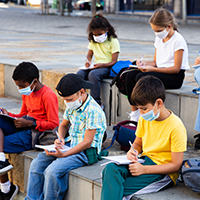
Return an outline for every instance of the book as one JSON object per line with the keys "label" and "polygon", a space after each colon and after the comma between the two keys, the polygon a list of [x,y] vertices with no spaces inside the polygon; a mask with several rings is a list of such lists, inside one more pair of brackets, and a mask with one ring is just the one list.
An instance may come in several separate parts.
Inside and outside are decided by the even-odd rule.
{"label": "book", "polygon": [[195,69],[196,69],[200,67],[200,63],[199,65],[197,65],[191,66]]}
{"label": "book", "polygon": [[[127,159],[127,155],[120,155],[118,156],[110,156],[102,157],[111,161],[108,161],[110,162],[104,163],[100,166],[102,166],[112,162],[118,165],[127,165],[131,164],[131,160]],[[146,161],[142,159],[138,159],[139,164],[140,163],[144,163]]]}
{"label": "book", "polygon": [[16,118],[2,113],[0,113],[0,116],[8,117],[9,118],[15,120]]}
{"label": "book", "polygon": [[130,68],[133,68],[138,69],[138,67],[143,68],[143,66],[133,65],[129,65]]}
{"label": "book", "polygon": [[[53,145],[35,145],[36,148],[44,149],[45,151],[45,149],[50,152],[56,152],[55,145],[56,144],[51,144]],[[60,151],[65,152],[69,150],[70,149],[72,148],[70,147],[69,147],[65,145],[64,144],[63,149],[59,149]]]}
{"label": "book", "polygon": [[81,67],[79,67],[79,69],[86,70],[91,69],[95,66],[94,65],[92,62],[88,68],[85,66],[85,65]]}

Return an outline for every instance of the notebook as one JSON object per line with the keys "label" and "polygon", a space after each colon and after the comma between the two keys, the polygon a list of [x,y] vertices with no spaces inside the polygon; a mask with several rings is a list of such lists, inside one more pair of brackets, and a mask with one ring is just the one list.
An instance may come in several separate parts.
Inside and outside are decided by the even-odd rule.
{"label": "notebook", "polygon": [[0,112],[0,116],[2,116],[10,118],[14,120],[17,118],[1,113]]}
{"label": "notebook", "polygon": [[[45,149],[50,152],[56,152],[55,145],[56,144],[51,144],[53,145],[35,145],[36,148]],[[69,150],[70,149],[72,148],[70,147],[69,147],[65,145],[64,145],[63,149],[60,149],[60,151],[64,152]]]}
{"label": "notebook", "polygon": [[85,65],[81,67],[79,67],[79,69],[86,70],[91,69],[95,66],[94,65],[92,62],[88,68],[86,67],[85,66]]}
{"label": "notebook", "polygon": [[133,68],[138,69],[138,67],[143,68],[143,66],[131,65],[129,65],[129,67],[135,69]]}
{"label": "notebook", "polygon": [[[126,165],[131,164],[131,162],[128,158],[127,160],[127,155],[121,155],[117,156],[112,156],[102,157],[111,161],[108,161],[110,162],[104,163],[100,166],[102,166],[112,162],[118,165]],[[139,164],[140,163],[144,163],[146,161],[142,159],[138,159]]]}

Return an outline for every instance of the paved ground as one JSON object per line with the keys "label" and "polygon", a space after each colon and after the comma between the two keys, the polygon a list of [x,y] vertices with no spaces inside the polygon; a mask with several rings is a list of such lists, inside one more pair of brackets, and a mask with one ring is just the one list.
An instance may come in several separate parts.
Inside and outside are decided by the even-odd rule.
{"label": "paved ground", "polygon": [[[30,8],[11,5],[0,4],[0,63],[12,64],[16,65],[24,60],[34,62],[41,69],[56,69],[72,67],[78,67],[84,65],[84,58],[87,52],[87,45],[88,43],[86,31],[90,18],[88,12],[74,12],[71,17],[61,17],[53,14],[49,16],[38,14],[40,11],[36,8]],[[107,15],[111,24],[115,27],[120,42],[121,48],[120,59],[127,59],[134,60],[140,58],[143,54],[145,59],[149,60],[153,58],[154,49],[153,44],[155,36],[148,23],[148,17],[131,16],[121,16]],[[200,27],[196,20],[195,23],[191,23],[188,25],[184,25],[180,24],[179,28],[181,33],[187,41],[189,50],[189,61],[191,67],[194,63],[194,61],[197,56],[200,49],[200,35],[199,37]],[[0,106],[10,109],[15,112],[17,112],[20,106],[20,101],[10,100],[0,98]],[[187,75],[187,79],[195,84],[193,78],[192,69]],[[194,156],[200,154],[191,150],[191,154],[185,154],[190,156]],[[15,200],[23,200],[22,196],[19,195]],[[51,11],[54,13],[57,11]]]}
{"label": "paved ground", "polygon": [[[80,12],[74,12],[75,17],[62,17],[55,15],[45,15],[37,14],[41,11],[35,8],[30,8],[1,4],[0,2],[0,43],[0,61],[4,63],[17,64],[23,60],[29,60],[35,62],[40,69],[62,68],[82,66],[84,62],[84,58],[87,52],[87,44],[88,44],[86,31],[90,18],[80,14]],[[111,23],[116,29],[120,41],[121,47],[120,59],[128,59],[132,60],[137,59],[144,55],[144,58],[148,60],[153,58],[154,50],[153,42],[155,37],[153,32],[147,22],[147,17],[140,18],[120,17],[114,19],[113,15],[109,15],[108,17]],[[180,31],[188,43],[189,53],[189,60],[191,67],[193,64],[195,59],[198,55],[200,40],[199,31],[200,33],[200,26],[195,24],[191,24],[189,25],[180,25]]]}

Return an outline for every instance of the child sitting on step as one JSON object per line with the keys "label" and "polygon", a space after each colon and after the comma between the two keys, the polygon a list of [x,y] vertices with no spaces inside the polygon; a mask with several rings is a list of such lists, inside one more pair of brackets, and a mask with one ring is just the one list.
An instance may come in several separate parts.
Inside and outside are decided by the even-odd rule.
{"label": "child sitting on step", "polygon": [[[103,171],[102,182],[103,183],[101,195],[101,200],[122,200],[123,196],[125,200],[129,200],[135,194],[141,194],[153,192],[156,192],[164,188],[167,188],[176,184],[176,180],[179,176],[178,172],[182,164],[183,160],[184,151],[186,151],[187,141],[187,135],[186,130],[181,120],[171,111],[165,108],[164,102],[165,98],[165,89],[163,83],[158,78],[148,75],[149,76],[142,77],[136,84],[133,90],[131,97],[132,104],[138,108],[141,115],[139,119],[136,134],[136,138],[127,154],[127,158],[129,159],[131,164],[127,165],[117,165],[113,163],[106,166]],[[139,153],[146,162],[140,164],[137,157]]]}

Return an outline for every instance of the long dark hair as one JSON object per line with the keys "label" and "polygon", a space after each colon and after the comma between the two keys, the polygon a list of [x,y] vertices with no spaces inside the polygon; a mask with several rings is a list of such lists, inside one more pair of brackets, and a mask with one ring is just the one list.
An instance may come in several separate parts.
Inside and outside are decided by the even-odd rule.
{"label": "long dark hair", "polygon": [[[98,29],[107,31],[108,39],[110,41],[112,35],[113,38],[117,38],[117,36],[115,32],[115,29],[113,27],[104,16],[100,13],[92,17],[92,19],[89,24],[87,30],[88,36],[88,40],[91,41],[95,42],[93,36],[92,31],[93,33],[93,31]],[[108,32],[107,30],[108,28]]]}

